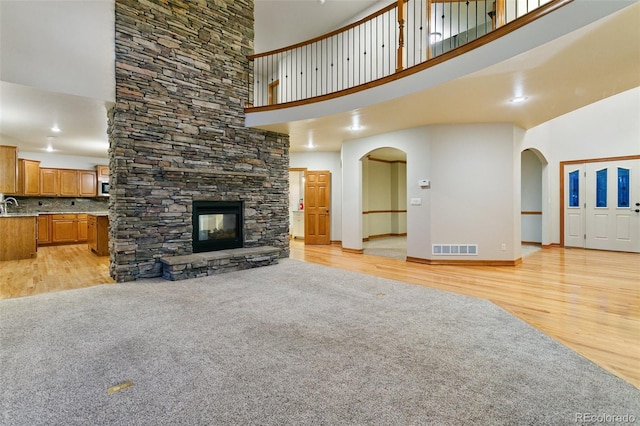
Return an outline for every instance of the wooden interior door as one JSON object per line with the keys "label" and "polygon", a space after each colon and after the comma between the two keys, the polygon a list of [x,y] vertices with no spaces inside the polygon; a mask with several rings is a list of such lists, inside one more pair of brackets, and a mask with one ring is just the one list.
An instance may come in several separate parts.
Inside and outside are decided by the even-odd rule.
{"label": "wooden interior door", "polygon": [[310,245],[326,245],[330,244],[330,203],[331,193],[330,188],[331,176],[329,171],[307,171],[305,179],[305,193],[304,200],[305,222],[305,244]]}

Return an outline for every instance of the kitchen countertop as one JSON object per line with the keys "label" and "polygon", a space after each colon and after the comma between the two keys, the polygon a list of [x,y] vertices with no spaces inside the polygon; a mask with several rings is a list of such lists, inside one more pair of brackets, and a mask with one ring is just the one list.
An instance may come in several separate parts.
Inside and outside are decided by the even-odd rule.
{"label": "kitchen countertop", "polygon": [[63,214],[85,214],[99,216],[107,216],[108,212],[103,211],[91,212],[62,212],[55,211],[53,212],[35,212],[37,213],[31,212],[32,213],[23,212],[5,213],[0,215],[0,218],[7,217],[36,217],[40,215]]}

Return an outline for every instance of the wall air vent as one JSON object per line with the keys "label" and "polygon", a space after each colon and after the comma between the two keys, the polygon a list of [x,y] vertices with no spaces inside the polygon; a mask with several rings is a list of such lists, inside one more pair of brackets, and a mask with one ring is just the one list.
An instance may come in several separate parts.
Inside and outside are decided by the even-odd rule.
{"label": "wall air vent", "polygon": [[478,244],[432,244],[432,255],[457,256],[474,256],[478,255]]}

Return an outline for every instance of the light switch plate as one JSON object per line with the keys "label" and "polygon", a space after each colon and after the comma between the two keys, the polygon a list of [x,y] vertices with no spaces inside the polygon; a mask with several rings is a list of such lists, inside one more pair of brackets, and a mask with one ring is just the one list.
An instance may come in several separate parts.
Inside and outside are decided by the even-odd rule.
{"label": "light switch plate", "polygon": [[421,198],[411,198],[410,203],[412,205],[421,205]]}

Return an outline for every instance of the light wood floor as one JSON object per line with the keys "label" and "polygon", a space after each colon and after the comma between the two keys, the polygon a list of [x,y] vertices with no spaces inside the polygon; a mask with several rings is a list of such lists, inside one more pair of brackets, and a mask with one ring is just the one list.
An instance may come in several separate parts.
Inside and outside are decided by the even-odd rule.
{"label": "light wood floor", "polygon": [[51,246],[38,247],[36,258],[10,261],[0,261],[0,299],[20,297],[49,292],[87,287],[114,282],[109,273],[109,256],[97,256],[89,251],[87,244],[72,244],[74,245]]}
{"label": "light wood floor", "polygon": [[[559,248],[542,249],[524,258],[522,264],[516,267],[434,266],[410,263],[395,259],[342,252],[339,246],[306,246],[301,241],[291,241],[291,258],[490,300],[499,306],[640,389],[640,255],[634,254]],[[69,246],[39,247],[37,259],[0,262],[0,299],[26,296],[39,293],[84,287],[113,282],[108,273],[109,257],[98,257],[88,251],[86,244]]]}
{"label": "light wood floor", "polygon": [[466,295],[489,300],[619,377],[640,388],[640,255],[578,249],[544,248],[525,257],[521,265],[513,267],[423,265],[395,259],[342,252],[339,246],[305,246],[303,242],[291,241],[291,258]]}

